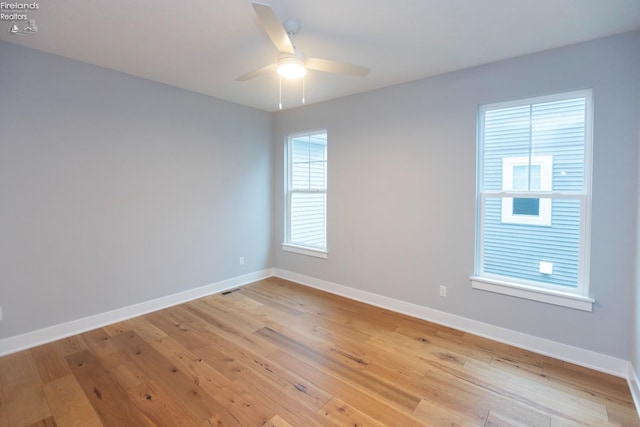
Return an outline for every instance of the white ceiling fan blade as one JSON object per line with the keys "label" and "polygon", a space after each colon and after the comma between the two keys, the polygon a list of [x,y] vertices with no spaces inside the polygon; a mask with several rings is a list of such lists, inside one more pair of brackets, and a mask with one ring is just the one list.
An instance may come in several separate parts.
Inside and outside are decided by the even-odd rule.
{"label": "white ceiling fan blade", "polygon": [[296,54],[290,39],[281,23],[270,6],[259,3],[252,3],[254,9],[265,31],[276,47],[279,52],[284,52],[292,54]]}
{"label": "white ceiling fan blade", "polygon": [[365,76],[370,72],[369,68],[347,63],[317,58],[307,58],[305,64],[307,68],[325,72],[346,75],[357,76],[361,77]]}
{"label": "white ceiling fan blade", "polygon": [[266,66],[248,73],[238,77],[234,80],[239,81],[244,81],[252,79],[271,72],[275,71],[277,68],[277,64],[271,64]]}

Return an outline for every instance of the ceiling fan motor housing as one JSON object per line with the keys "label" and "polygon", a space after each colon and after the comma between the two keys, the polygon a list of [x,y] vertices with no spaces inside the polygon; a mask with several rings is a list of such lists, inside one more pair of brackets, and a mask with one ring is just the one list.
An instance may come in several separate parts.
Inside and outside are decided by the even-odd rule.
{"label": "ceiling fan motor housing", "polygon": [[286,32],[290,37],[292,40],[294,35],[299,32],[301,27],[300,23],[296,21],[287,19],[282,24]]}

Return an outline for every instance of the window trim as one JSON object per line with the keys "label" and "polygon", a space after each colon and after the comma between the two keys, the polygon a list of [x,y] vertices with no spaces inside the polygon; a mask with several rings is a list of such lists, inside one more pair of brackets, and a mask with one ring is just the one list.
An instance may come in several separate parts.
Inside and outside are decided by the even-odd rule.
{"label": "window trim", "polygon": [[[470,277],[472,288],[590,312],[596,300],[589,295],[591,232],[592,158],[593,148],[593,97],[592,88],[574,91],[491,104],[480,105],[478,109],[476,156],[477,171],[476,188],[476,234],[474,274]],[[579,192],[528,191],[524,193],[513,191],[499,191],[483,190],[484,166],[484,112],[488,110],[551,102],[580,97],[585,97],[585,131],[583,189]],[[550,284],[530,281],[509,277],[495,276],[484,272],[483,246],[484,238],[484,202],[487,197],[530,197],[556,199],[580,199],[580,224],[581,222],[578,268],[577,287],[573,290]]]}
{"label": "window trim", "polygon": [[328,259],[328,251],[304,246],[301,246],[289,243],[282,243],[282,250],[284,251],[310,256],[324,259]]}
{"label": "window trim", "polygon": [[[324,259],[328,259],[328,245],[327,226],[326,222],[327,212],[326,198],[328,193],[328,180],[323,190],[317,189],[292,189],[291,159],[292,157],[292,140],[296,138],[324,133],[328,137],[328,133],[326,129],[316,129],[312,130],[292,133],[286,135],[284,143],[285,147],[284,154],[284,203],[285,210],[284,221],[284,240],[281,246],[283,251]],[[302,193],[325,193],[325,222],[324,226],[325,232],[325,248],[301,245],[291,241],[291,201],[293,192]],[[328,164],[328,143],[327,145],[327,166]]]}
{"label": "window trim", "polygon": [[591,312],[593,303],[595,303],[595,299],[585,295],[549,288],[542,288],[536,284],[526,284],[491,278],[487,276],[480,277],[476,276],[471,276],[472,288],[536,301]]}

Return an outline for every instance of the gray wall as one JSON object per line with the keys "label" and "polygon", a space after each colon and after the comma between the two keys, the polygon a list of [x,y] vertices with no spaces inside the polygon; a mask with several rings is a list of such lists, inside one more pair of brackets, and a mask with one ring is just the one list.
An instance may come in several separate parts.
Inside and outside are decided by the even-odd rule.
{"label": "gray wall", "polygon": [[[274,225],[275,266],[280,268],[433,308],[469,318],[629,360],[632,353],[631,334],[635,270],[635,237],[640,89],[640,33],[635,32],[474,68],[276,114],[274,129],[275,218]],[[474,225],[476,118],[478,105],[592,87],[595,108],[591,270],[591,294],[597,301],[591,313],[471,289],[470,281],[474,260]],[[319,128],[328,129],[328,260],[324,260],[281,251],[279,247],[283,234],[283,143],[286,133]],[[449,298],[438,297],[438,286],[448,285]]]}
{"label": "gray wall", "polygon": [[[273,266],[271,252],[271,153],[272,114],[267,113],[123,74],[5,43],[0,45],[0,301],[5,318],[0,323],[0,339],[212,283]],[[245,256],[245,266],[239,266],[239,256]]]}

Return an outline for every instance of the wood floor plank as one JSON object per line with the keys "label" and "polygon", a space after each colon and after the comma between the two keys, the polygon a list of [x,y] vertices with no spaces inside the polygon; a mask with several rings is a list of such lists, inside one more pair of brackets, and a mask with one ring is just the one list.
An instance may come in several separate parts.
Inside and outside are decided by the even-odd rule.
{"label": "wood floor plank", "polygon": [[[406,339],[395,333],[383,332],[369,339],[366,345],[370,348],[374,348],[380,351],[381,357],[379,363],[392,369],[396,369],[399,372],[410,370],[414,376],[423,375],[435,366],[448,365],[454,368],[460,368],[464,366],[469,357],[463,355],[454,351],[448,346],[443,347],[435,344],[431,341],[423,338],[407,342]],[[389,352],[389,349],[402,348],[404,352],[400,353]]]}
{"label": "wood floor plank", "polygon": [[545,386],[521,377],[517,377],[480,362],[469,360],[463,370],[454,370],[444,366],[442,371],[503,396],[515,400],[520,403],[561,418],[565,418],[569,420],[585,420],[583,421],[606,423],[608,418],[604,404],[597,404],[586,399]]}
{"label": "wood floor plank", "polygon": [[[530,427],[534,424],[527,423],[511,417],[507,415],[502,414],[496,411],[491,411],[484,426],[485,427]],[[546,427],[550,426],[551,420],[550,418],[543,424],[537,424],[541,427]]]}
{"label": "wood floor plank", "polygon": [[418,354],[425,348],[432,347],[442,354],[443,350],[463,356],[488,363],[493,359],[493,355],[485,350],[475,347],[468,346],[462,343],[457,339],[453,339],[443,337],[442,329],[434,329],[430,324],[424,327],[420,323],[411,327],[400,327],[390,333],[380,334],[377,335],[378,339],[385,345],[398,345],[411,351]]}
{"label": "wood floor plank", "polygon": [[[482,426],[486,421],[490,409],[491,401],[482,392],[469,386],[458,380],[450,377],[446,378],[430,371],[421,383],[422,387],[420,407],[415,413],[419,413],[424,414],[428,412],[434,413],[438,416],[430,422],[440,423],[444,414],[454,413],[460,416],[459,423],[464,421],[463,425],[472,422]],[[438,407],[437,412],[432,408]]]}
{"label": "wood floor plank", "polygon": [[614,425],[627,426],[639,426],[638,413],[633,405],[629,406],[621,406],[614,403],[607,403],[607,411],[609,422]]}
{"label": "wood floor plank", "polygon": [[323,406],[319,412],[329,420],[338,425],[345,426],[374,426],[383,427],[386,425],[379,421],[359,410],[349,405],[345,402],[338,398],[333,398]]}
{"label": "wood floor plank", "polygon": [[59,424],[58,424],[53,416],[49,416],[34,423],[29,426],[30,427],[58,427]]}
{"label": "wood floor plank", "polygon": [[38,370],[42,383],[46,384],[57,379],[65,377],[72,373],[55,343],[50,343],[36,347],[30,350],[31,353]]}
{"label": "wood floor plank", "polygon": [[199,385],[192,380],[172,363],[134,332],[129,331],[113,337],[114,342],[127,354],[140,370],[163,386],[164,390],[190,414],[196,423],[200,423],[223,411],[224,407]]}
{"label": "wood floor plank", "polygon": [[[254,353],[249,349],[239,347],[232,343],[228,342],[224,347],[224,352],[228,354],[248,369],[241,371],[244,372],[251,371],[252,375],[260,375],[273,384],[274,387],[280,387],[284,393],[298,400],[299,404],[304,405],[311,409],[316,410],[325,404],[331,396],[311,383],[298,376],[286,367],[281,366],[258,354]],[[206,360],[210,360],[209,354],[213,352],[220,352],[220,349],[209,346],[201,349],[194,349],[195,353],[202,356]],[[236,381],[241,380],[242,376],[236,379]]]}
{"label": "wood floor plank", "polygon": [[434,427],[456,426],[463,427],[471,427],[484,426],[486,416],[483,416],[480,420],[459,412],[444,408],[430,401],[422,400],[416,408],[413,413],[415,416],[428,425]]}
{"label": "wood floor plank", "polygon": [[[304,403],[309,405],[309,401],[314,402],[322,398],[321,394],[310,385],[304,383],[292,375],[285,374],[255,351],[260,349],[253,346],[249,347],[240,345],[220,336],[216,333],[210,331],[206,333],[192,330],[190,334],[198,337],[203,336],[195,342],[188,339],[181,329],[176,329],[170,326],[170,337],[180,343],[184,348],[192,351],[199,356],[211,363],[215,360],[227,359],[225,366],[215,365],[219,371],[227,371],[228,380],[242,374],[243,368],[234,362],[238,361],[247,368],[252,368],[264,375],[270,376],[273,381],[284,387],[289,387],[297,392],[300,387],[305,389]],[[166,344],[168,340],[159,340],[152,344],[159,349]],[[229,373],[229,369],[236,372]]]}
{"label": "wood floor plank", "polygon": [[627,388],[626,392],[617,382],[610,384],[603,384],[596,379],[580,374],[566,372],[557,374],[564,371],[563,367],[557,372],[555,367],[551,369],[558,373],[549,373],[549,364],[545,364],[542,368],[537,367],[504,358],[495,357],[490,364],[492,366],[499,366],[500,370],[511,373],[547,386],[557,390],[572,394],[591,401],[621,408],[635,409],[633,402],[628,391],[628,387],[625,380],[618,378],[623,386]]}
{"label": "wood floor plank", "polygon": [[302,317],[305,313],[302,308],[300,303],[295,302],[291,303],[291,300],[280,298],[276,295],[263,291],[259,288],[249,288],[242,291],[252,299],[265,305],[278,312],[284,313],[296,317]]}
{"label": "wood floor plank", "polygon": [[297,427],[328,426],[338,426],[332,422],[327,422],[320,414],[304,405],[299,404],[298,399],[278,386],[274,387],[273,382],[263,376],[250,375],[240,381],[234,382],[233,388],[239,392],[248,394],[252,394],[256,402],[261,405],[270,408],[285,421],[290,424]]}
{"label": "wood floor plank", "polygon": [[515,422],[522,423],[529,426],[548,426],[550,422],[550,416],[544,414],[536,409],[504,396],[499,393],[500,389],[494,390],[484,388],[483,384],[475,385],[470,384],[464,379],[459,379],[445,373],[433,370],[426,375],[421,382],[422,389],[421,394],[424,399],[443,408],[475,418],[484,420],[489,411],[509,416]]}
{"label": "wood floor plank", "polygon": [[280,416],[276,415],[273,417],[264,424],[263,423],[263,427],[294,427],[283,419]]}
{"label": "wood floor plank", "polygon": [[89,349],[65,356],[75,378],[105,426],[115,426],[132,427],[144,425],[151,425],[150,421],[128,398],[124,389]]}
{"label": "wood floor plank", "polygon": [[42,383],[32,383],[30,382],[17,384],[9,388],[5,389],[7,397],[6,404],[7,415],[10,426],[28,426],[51,416],[51,412],[42,387]]}
{"label": "wood floor plank", "polygon": [[76,380],[76,378],[71,374],[51,381],[44,385],[44,391],[54,417],[57,423],[62,426],[77,427],[99,427],[103,426],[91,403]]}
{"label": "wood floor plank", "polygon": [[566,363],[562,365],[548,363],[543,366],[543,373],[548,379],[556,384],[563,384],[569,386],[570,389],[584,389],[587,395],[593,395],[594,391],[597,396],[627,407],[633,408],[633,401],[630,395],[626,379],[615,377],[591,370],[586,370],[580,367]]}
{"label": "wood floor plank", "polygon": [[0,381],[2,385],[4,407],[9,426],[27,426],[48,418],[52,415],[42,385],[37,367],[29,350],[12,354],[0,359]]}
{"label": "wood floor plank", "polygon": [[201,424],[196,422],[189,414],[186,410],[167,394],[163,387],[158,385],[151,381],[144,381],[146,382],[128,390],[127,394],[133,402],[155,426],[163,426],[197,427]]}
{"label": "wood floor plank", "polygon": [[278,350],[267,357],[272,360],[289,369],[306,380],[311,382],[334,396],[338,396],[350,405],[368,414],[375,414],[375,418],[388,425],[417,426],[427,426],[414,417],[411,412],[402,410],[393,405],[384,398],[355,383],[350,382],[338,376],[334,376],[330,370],[326,370],[322,367],[311,364],[284,350]]}
{"label": "wood floor plank", "polygon": [[127,326],[129,326],[129,330],[136,332],[144,341],[150,342],[167,337],[167,333],[161,329],[156,327],[151,323],[144,317],[137,317],[127,321]]}
{"label": "wood floor plank", "polygon": [[[237,327],[240,326],[245,333],[250,333],[264,326],[261,319],[259,319],[254,316],[249,317],[241,315],[240,313],[246,313],[246,311],[237,312],[233,305],[228,303],[229,298],[233,298],[236,302],[238,298],[242,298],[242,294],[234,294],[230,296],[215,298],[211,297],[204,299],[195,301],[182,307],[200,316],[205,320],[213,319],[215,322],[218,319],[227,324],[232,324]],[[251,312],[257,314],[257,309],[252,308]]]}
{"label": "wood floor plank", "polygon": [[[179,307],[174,307],[166,310],[162,314],[168,314],[170,319],[169,324],[173,324],[173,328],[167,325],[167,322],[160,316],[154,313],[150,315],[149,320],[156,325],[163,325],[170,330],[180,330],[185,333],[193,332],[182,337],[182,343],[188,348],[202,347],[210,343],[210,339],[216,339],[218,337],[241,346],[245,346],[260,354],[268,354],[277,348],[273,344],[252,334],[244,334],[243,331],[239,331],[231,325],[222,324],[218,321],[216,325],[209,325],[205,320],[190,312]],[[175,334],[174,338],[179,339]]]}
{"label": "wood floor plank", "polygon": [[[153,345],[190,375],[192,379],[211,391],[227,410],[226,414],[242,425],[261,425],[273,416],[273,401],[261,399],[254,392],[256,388],[262,388],[269,396],[280,395],[280,400],[288,399],[292,402],[297,402],[297,412],[299,416],[314,416],[313,412],[300,405],[300,396],[314,400],[303,384],[296,384],[295,393],[288,393],[287,387],[281,387],[282,384],[271,381],[272,376],[264,375],[256,376],[247,369],[242,369],[242,376],[232,381],[220,372],[209,365],[210,360],[207,354],[214,349],[195,350],[193,354],[178,343],[165,339],[156,341]],[[246,357],[242,354],[239,358],[245,366],[249,359],[259,360],[261,356],[253,354]],[[275,366],[271,364],[268,368],[274,373]],[[286,407],[282,407],[279,412],[287,412]],[[299,425],[301,421],[298,417],[295,425]],[[253,385],[247,389],[246,384]],[[291,417],[291,413],[284,416]]]}
{"label": "wood floor plank", "polygon": [[277,278],[258,281],[226,295],[216,294],[0,358],[0,427],[61,426],[172,426],[199,427],[238,426],[306,427],[327,426],[525,426],[529,427],[610,426],[640,427],[640,422],[625,380],[451,328],[393,312]]}
{"label": "wood floor plank", "polygon": [[81,336],[79,335],[73,336],[56,341],[56,344],[61,355],[61,356],[65,357],[69,355],[83,351],[88,349]]}
{"label": "wood floor plank", "polygon": [[184,321],[180,317],[176,316],[174,311],[166,310],[162,312],[152,313],[145,316],[145,320],[149,321],[152,325],[164,331],[166,335],[182,343],[185,347],[189,349],[211,345],[211,341],[208,337],[204,337],[203,329],[199,329]]}
{"label": "wood floor plank", "polygon": [[2,384],[4,391],[7,392],[7,388],[17,385],[27,383],[34,383],[40,381],[38,370],[30,350],[10,354],[4,357],[0,358],[0,384]]}
{"label": "wood floor plank", "polygon": [[120,365],[110,370],[110,372],[115,379],[125,391],[128,391],[139,386],[146,384],[152,381],[143,371],[136,367],[135,363],[131,361]]}
{"label": "wood floor plank", "polygon": [[90,350],[99,358],[102,365],[108,370],[110,370],[128,361],[129,357],[123,353],[114,340],[104,329],[96,329],[82,334],[83,341]]}
{"label": "wood floor plank", "polygon": [[[271,405],[266,405],[246,389],[237,387],[238,382],[246,381],[245,377],[237,378],[235,382],[210,365],[215,360],[208,357],[206,352],[196,350],[197,353],[192,353],[177,342],[168,338],[154,342],[154,347],[188,374],[192,380],[211,393],[215,395],[217,400],[224,406],[225,410],[217,415],[216,420],[224,425],[229,422],[236,423],[240,425],[262,425],[275,415]],[[255,376],[247,374],[247,378]],[[247,371],[243,369],[243,374]]]}
{"label": "wood floor plank", "polygon": [[9,426],[9,422],[8,417],[4,394],[2,391],[1,384],[0,385],[0,427],[7,427]]}
{"label": "wood floor plank", "polygon": [[199,426],[182,406],[177,403],[165,390],[163,386],[156,383],[133,362],[129,362],[119,366],[111,371],[116,379],[126,391],[132,401],[155,425],[180,426]]}
{"label": "wood floor plank", "polygon": [[403,407],[409,411],[413,411],[419,402],[420,398],[410,394],[398,387],[393,383],[389,383],[379,378],[349,367],[345,364],[337,361],[328,355],[317,351],[303,344],[276,332],[268,328],[263,328],[255,333],[264,337],[280,347],[284,348],[309,361],[324,367],[333,373],[349,381],[364,385],[368,389],[399,406]]}
{"label": "wood floor plank", "polygon": [[[238,311],[237,303],[242,303],[243,307],[251,307],[251,319],[254,325],[254,331],[266,326],[278,331],[285,325],[308,334],[314,335],[325,340],[338,344],[343,340],[354,340],[363,342],[369,339],[370,335],[336,322],[333,322],[318,318],[297,317],[292,315],[274,310],[265,304],[257,303],[251,299],[251,293],[233,294],[236,303],[231,305],[225,304],[228,300],[220,298],[209,298],[205,300],[207,304],[223,310],[229,315],[237,319],[239,316],[244,322],[248,318],[242,314],[247,312]],[[252,300],[255,304],[250,304]]]}

